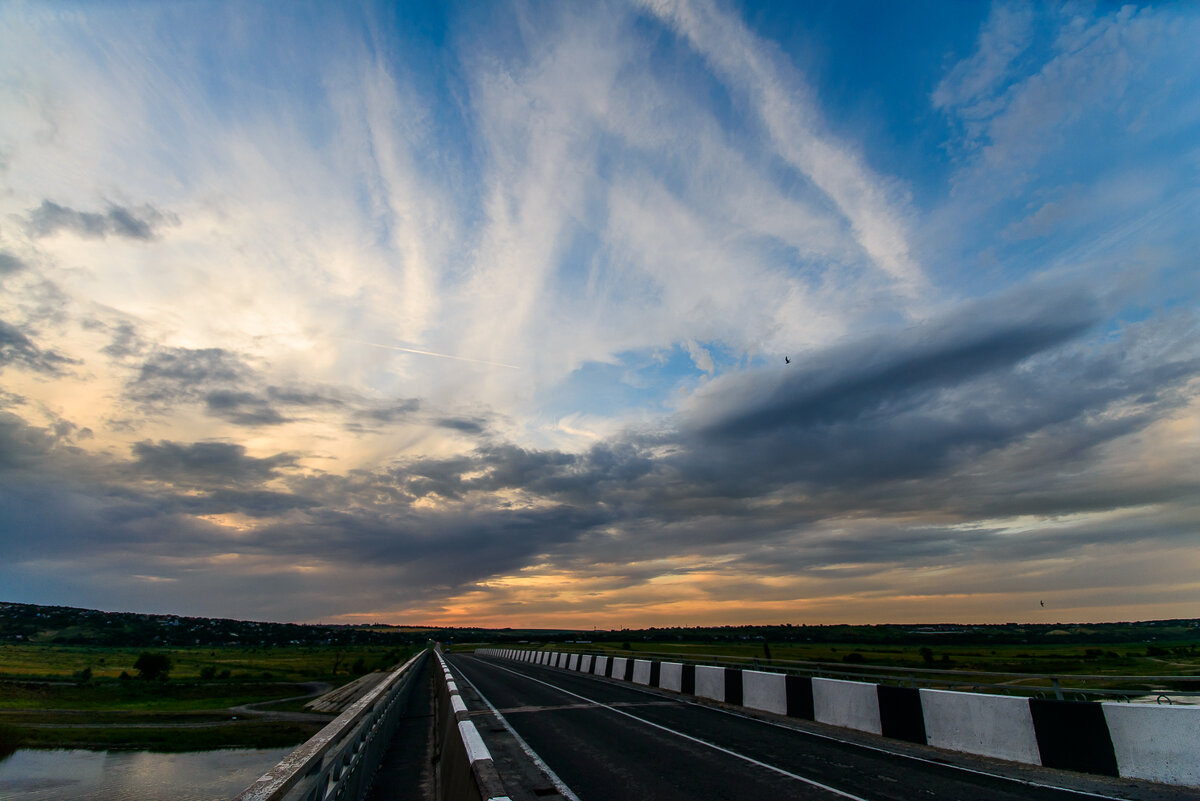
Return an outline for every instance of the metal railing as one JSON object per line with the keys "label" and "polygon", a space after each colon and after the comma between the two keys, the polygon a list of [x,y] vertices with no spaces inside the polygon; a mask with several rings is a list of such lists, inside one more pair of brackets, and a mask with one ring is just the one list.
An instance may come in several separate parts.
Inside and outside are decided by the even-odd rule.
{"label": "metal railing", "polygon": [[327,797],[345,801],[361,801],[387,749],[404,706],[420,661],[429,657],[427,649],[411,658],[322,729],[236,797],[235,801],[321,801]]}
{"label": "metal railing", "polygon": [[[1073,700],[1123,700],[1144,699],[1157,704],[1200,703],[1200,675],[1169,675],[1053,674],[881,666],[730,655],[613,649],[609,650],[578,649],[552,643],[539,647],[515,647],[519,650],[546,650],[614,657],[623,657],[768,671],[823,678],[833,678],[903,686]],[[1182,684],[1196,686],[1194,690],[1168,686]]]}

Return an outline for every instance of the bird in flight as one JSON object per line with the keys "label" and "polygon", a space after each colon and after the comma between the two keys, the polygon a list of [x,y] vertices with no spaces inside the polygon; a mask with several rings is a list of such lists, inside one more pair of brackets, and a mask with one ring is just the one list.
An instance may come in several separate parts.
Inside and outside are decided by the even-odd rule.
{"label": "bird in flight", "polygon": [[1039,601],[1040,604],[1044,609],[1045,605],[1044,599],[1043,601]]}
{"label": "bird in flight", "polygon": [[790,358],[786,356],[785,357],[785,364],[790,364]]}

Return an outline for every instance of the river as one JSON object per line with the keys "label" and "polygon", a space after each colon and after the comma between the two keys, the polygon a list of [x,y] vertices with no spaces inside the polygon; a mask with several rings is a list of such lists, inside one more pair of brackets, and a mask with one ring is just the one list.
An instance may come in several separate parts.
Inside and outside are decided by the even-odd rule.
{"label": "river", "polygon": [[257,750],[221,750],[179,753],[160,753],[143,751],[19,750],[0,761],[0,799],[7,801],[228,801],[274,765],[293,748]]}

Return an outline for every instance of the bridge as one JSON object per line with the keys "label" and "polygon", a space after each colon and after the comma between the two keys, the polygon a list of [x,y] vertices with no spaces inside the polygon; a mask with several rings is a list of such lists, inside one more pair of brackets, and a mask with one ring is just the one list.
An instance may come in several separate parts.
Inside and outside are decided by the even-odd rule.
{"label": "bridge", "polygon": [[536,799],[853,799],[871,801],[910,799],[1173,800],[1200,797],[1200,706],[1072,699],[1060,686],[1046,699],[935,688],[779,672],[742,665],[700,664],[589,653],[497,648],[447,655],[435,647],[410,658],[237,797],[239,801],[292,801],[416,799],[423,801],[532,801]]}

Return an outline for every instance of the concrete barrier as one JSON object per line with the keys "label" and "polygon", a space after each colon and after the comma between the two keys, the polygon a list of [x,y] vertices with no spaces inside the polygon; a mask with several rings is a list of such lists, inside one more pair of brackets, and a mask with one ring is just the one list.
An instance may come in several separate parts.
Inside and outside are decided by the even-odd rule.
{"label": "concrete barrier", "polygon": [[695,684],[694,695],[718,701],[725,701],[725,669],[720,667],[696,665],[695,670]]}
{"label": "concrete barrier", "polygon": [[624,679],[626,670],[626,666],[629,661],[626,657],[615,657],[611,659],[611,669],[607,675],[612,678],[620,679]]}
{"label": "concrete barrier", "polygon": [[596,656],[594,660],[593,675],[607,675],[608,667],[609,657],[605,656]]}
{"label": "concrete barrier", "polygon": [[742,672],[743,688],[743,706],[786,716],[788,709],[787,686],[786,676],[781,674],[747,670]]}
{"label": "concrete barrier", "polygon": [[632,677],[633,683],[650,686],[651,680],[651,661],[638,659],[634,661]]}
{"label": "concrete barrier", "polygon": [[570,657],[570,661],[568,665],[568,669],[577,671],[579,666],[580,658],[580,654],[572,654]]}
{"label": "concrete barrier", "polygon": [[812,685],[815,721],[877,734],[882,733],[876,684],[833,679],[813,678]]}
{"label": "concrete barrier", "polygon": [[1120,776],[1188,786],[1200,786],[1200,707],[1135,705],[1126,703],[1105,702],[1101,705],[1112,740]]}
{"label": "concrete barrier", "polygon": [[1028,699],[940,690],[920,689],[920,696],[928,745],[942,748],[1032,764],[1042,764]]}
{"label": "concrete barrier", "polygon": [[582,655],[578,669],[580,672],[589,673],[591,672],[593,656],[591,655]]}
{"label": "concrete barrier", "polygon": [[662,662],[660,669],[660,681],[659,686],[664,689],[680,692],[682,688],[682,663]]}

